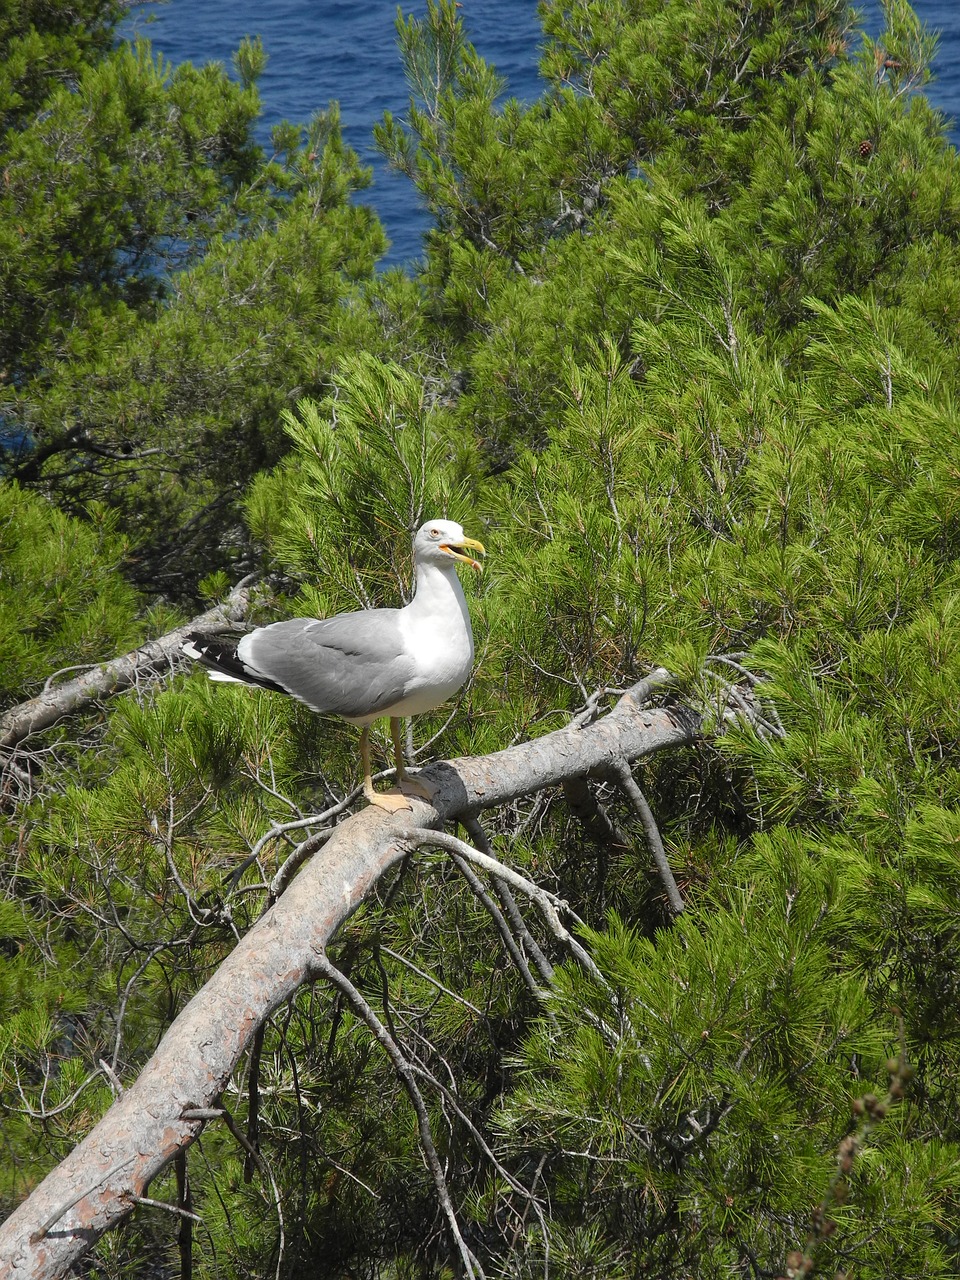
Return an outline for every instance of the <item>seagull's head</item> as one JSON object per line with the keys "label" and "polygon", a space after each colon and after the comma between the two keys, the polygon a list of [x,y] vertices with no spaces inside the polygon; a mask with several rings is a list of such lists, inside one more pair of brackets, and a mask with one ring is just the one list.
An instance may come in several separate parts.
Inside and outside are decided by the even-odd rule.
{"label": "seagull's head", "polygon": [[431,520],[421,527],[414,540],[414,556],[417,561],[423,560],[444,565],[451,559],[469,564],[478,572],[482,571],[482,566],[468,551],[473,551],[483,555],[486,551],[479,541],[466,537],[461,526],[453,521],[443,520]]}

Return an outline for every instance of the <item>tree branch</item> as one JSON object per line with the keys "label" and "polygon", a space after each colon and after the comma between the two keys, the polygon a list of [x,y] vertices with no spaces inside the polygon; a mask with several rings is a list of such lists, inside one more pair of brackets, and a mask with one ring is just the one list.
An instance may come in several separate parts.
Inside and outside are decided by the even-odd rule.
{"label": "tree branch", "polygon": [[672,913],[675,917],[683,912],[684,904],[669,863],[653,813],[629,767],[625,762],[619,761],[614,764],[612,771],[640,818],[646,834],[649,848],[655,863]]}
{"label": "tree branch", "polygon": [[434,1140],[428,1112],[422,1095],[416,1082],[414,1070],[397,1042],[359,991],[342,972],[331,963],[324,953],[315,958],[317,970],[343,994],[386,1052],[412,1103],[417,1119],[421,1143],[449,1228],[461,1260],[465,1276],[470,1280],[483,1280],[484,1272],[463,1237]]}
{"label": "tree branch", "polygon": [[[681,707],[643,708],[641,700],[670,683],[671,676],[661,669],[623,695],[610,713],[587,725],[574,724],[492,755],[435,763],[422,772],[437,790],[432,805],[412,798],[413,813],[394,816],[372,805],[341,824],[291,881],[280,898],[245,935],[207,983],[182,1010],[139,1075],[116,1100],[93,1130],[0,1226],[0,1279],[5,1280],[50,1280],[63,1275],[102,1235],[128,1215],[156,1176],[195,1140],[259,1027],[271,1013],[317,974],[317,960],[337,930],[393,865],[412,852],[408,832],[414,828],[416,844],[434,840],[433,828],[578,777],[608,775],[615,760],[633,761],[695,742],[701,733],[699,716]],[[528,882],[494,860],[485,859],[487,869],[527,892]],[[475,864],[485,856],[462,844]]]}
{"label": "tree branch", "polygon": [[566,903],[494,857],[474,849],[466,843],[447,833],[411,827],[404,832],[405,838],[416,846],[431,846],[446,850],[454,857],[473,863],[497,878],[526,894],[535,903],[556,939],[568,948],[584,969],[601,984],[604,979],[590,956],[564,926],[560,918],[560,911],[569,909]]}
{"label": "tree branch", "polygon": [[523,954],[500,909],[487,892],[467,861],[456,852],[451,852],[451,858],[475,896],[487,911],[497,929],[508,955],[534,999],[541,1003],[545,1001],[545,992],[537,984]]}
{"label": "tree branch", "polygon": [[[553,968],[526,925],[513,897],[508,887],[500,877],[493,877],[494,887],[506,917],[510,922],[518,940],[539,970],[542,980],[549,986],[553,980]],[[469,817],[464,820],[464,827],[474,844],[482,852],[494,857],[492,847],[477,817]]]}
{"label": "tree branch", "polygon": [[245,578],[225,600],[192,620],[131,652],[88,670],[82,675],[61,685],[46,689],[39,696],[9,709],[0,716],[0,749],[10,750],[31,734],[47,728],[66,716],[95,700],[131,687],[143,672],[166,664],[178,653],[182,640],[191,632],[213,632],[245,617],[250,601],[249,578]]}

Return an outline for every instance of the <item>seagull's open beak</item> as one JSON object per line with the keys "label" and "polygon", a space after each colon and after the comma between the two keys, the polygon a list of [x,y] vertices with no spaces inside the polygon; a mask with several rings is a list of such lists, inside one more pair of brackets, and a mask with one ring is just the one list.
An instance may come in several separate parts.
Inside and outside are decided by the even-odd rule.
{"label": "seagull's open beak", "polygon": [[478,561],[466,553],[466,549],[472,549],[481,555],[485,554],[485,548],[480,542],[469,538],[464,538],[459,544],[440,544],[441,550],[452,557],[469,564],[478,572],[482,572],[482,566]]}

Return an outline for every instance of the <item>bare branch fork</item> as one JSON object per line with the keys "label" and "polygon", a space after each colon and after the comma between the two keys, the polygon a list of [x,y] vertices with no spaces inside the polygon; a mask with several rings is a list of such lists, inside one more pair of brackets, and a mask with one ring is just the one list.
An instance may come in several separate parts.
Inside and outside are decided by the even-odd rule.
{"label": "bare branch fork", "polygon": [[[522,948],[532,959],[544,982],[549,986],[553,979],[553,970],[552,966],[527,928],[522,916],[510,891],[502,878],[494,877],[494,886],[501,905]],[[480,852],[493,856],[493,850],[477,817],[465,817],[462,824]]]}
{"label": "bare branch fork", "polygon": [[606,985],[601,973],[587,952],[562,923],[559,913],[569,914],[576,923],[581,923],[565,902],[497,859],[472,847],[448,833],[424,829],[408,828],[400,834],[413,847],[431,846],[444,849],[463,860],[475,864],[495,877],[527,895],[537,906],[556,939],[569,950],[585,970],[599,983]]}
{"label": "bare branch fork", "polygon": [[479,1262],[465,1243],[433,1137],[429,1115],[417,1083],[419,1077],[436,1091],[465,1127],[473,1141],[506,1185],[536,1213],[546,1240],[547,1230],[542,1206],[533,1192],[521,1184],[499,1160],[471,1119],[461,1106],[456,1095],[414,1054],[404,1050],[392,1032],[380,1019],[370,1004],[344,973],[325,956],[319,958],[318,969],[346,998],[387,1053],[412,1102],[417,1119],[425,1158],[436,1186],[439,1200],[461,1259],[465,1276],[482,1280],[483,1272]]}
{"label": "bare branch fork", "polygon": [[[390,868],[426,842],[449,850],[451,838],[436,830],[445,822],[468,822],[483,811],[577,778],[608,776],[614,761],[633,763],[655,753],[691,744],[700,738],[700,716],[681,707],[644,707],[644,702],[672,681],[661,668],[626,692],[609,713],[586,724],[577,723],[488,756],[465,758],[430,765],[421,775],[436,789],[431,806],[416,799],[406,821],[371,806],[336,827],[319,849],[315,836],[304,842],[317,850],[174,1021],[151,1058],[90,1133],[0,1226],[0,1279],[47,1280],[63,1275],[98,1239],[130,1213],[156,1176],[200,1135],[207,1109],[215,1108],[237,1064],[263,1021],[317,973],[317,962],[338,929]],[[469,866],[482,869],[527,896],[568,936],[555,899],[495,859],[457,840],[455,851]]]}
{"label": "bare branch fork", "polygon": [[[458,869],[476,898],[487,911],[499,933],[505,949],[534,999],[542,1004],[546,1003],[546,991],[538,985],[511,928],[497,904],[484,888],[482,883],[473,871],[467,860],[459,856],[457,852],[450,851],[451,860]],[[547,1015],[555,1021],[554,1015],[547,1009]]]}

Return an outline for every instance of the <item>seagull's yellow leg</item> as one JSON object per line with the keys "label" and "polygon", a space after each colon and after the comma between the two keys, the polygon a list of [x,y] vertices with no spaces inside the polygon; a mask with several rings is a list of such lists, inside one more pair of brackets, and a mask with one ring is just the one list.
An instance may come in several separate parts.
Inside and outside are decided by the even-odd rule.
{"label": "seagull's yellow leg", "polygon": [[369,802],[389,812],[394,812],[402,810],[410,810],[412,807],[400,791],[395,790],[385,793],[378,793],[374,788],[372,777],[371,759],[369,737],[369,726],[364,726],[361,733],[360,746],[362,766],[364,775],[363,784],[364,795]]}
{"label": "seagull's yellow leg", "polygon": [[416,796],[431,801],[435,793],[433,788],[427,783],[417,778],[410,777],[405,768],[402,735],[402,727],[401,718],[391,717],[391,732],[393,740],[398,783],[400,788],[403,793]]}

